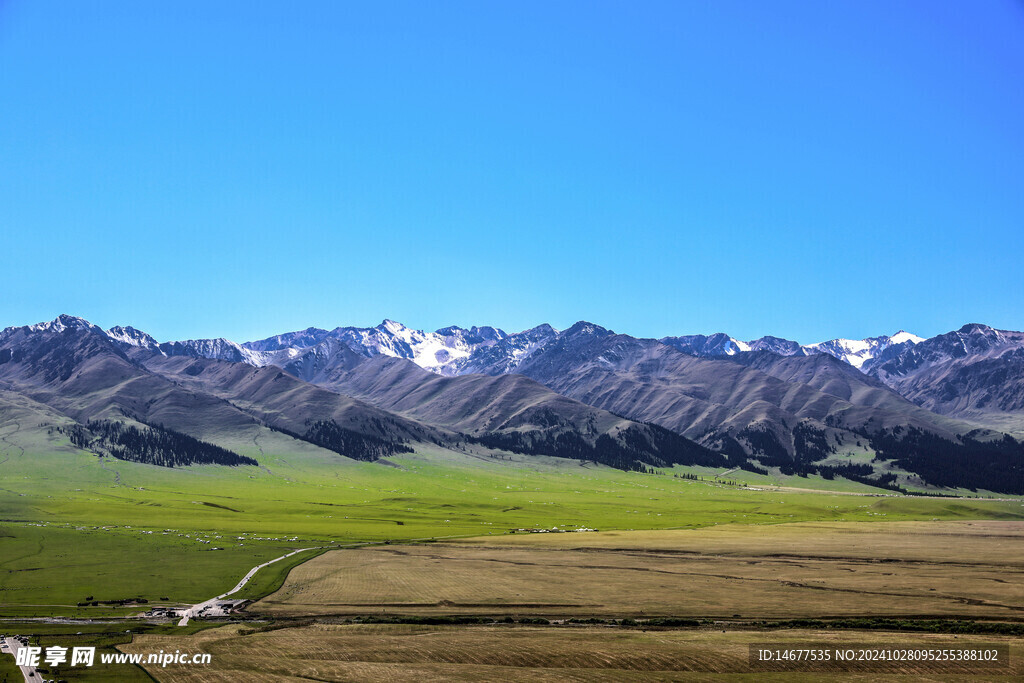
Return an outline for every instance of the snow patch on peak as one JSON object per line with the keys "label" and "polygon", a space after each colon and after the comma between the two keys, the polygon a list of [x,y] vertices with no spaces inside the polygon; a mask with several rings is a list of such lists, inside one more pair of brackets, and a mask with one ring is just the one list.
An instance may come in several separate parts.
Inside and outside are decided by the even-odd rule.
{"label": "snow patch on peak", "polygon": [[60,333],[68,329],[88,331],[89,330],[103,332],[99,327],[82,318],[65,314],[61,314],[52,321],[39,323],[27,326],[30,331],[35,332],[43,332],[47,331]]}
{"label": "snow patch on peak", "polygon": [[840,338],[805,346],[804,350],[809,353],[822,353],[831,355],[859,369],[862,365],[874,355],[874,351],[882,349],[873,347],[870,340],[853,340]]}
{"label": "snow patch on peak", "polygon": [[692,335],[661,338],[661,342],[691,355],[706,357],[732,356],[736,354],[751,351],[767,351],[784,356],[823,354],[830,355],[859,369],[866,363],[891,346],[898,344],[916,344],[925,340],[902,330],[890,337],[885,336],[863,339],[853,339],[839,338],[808,345],[801,345],[794,341],[767,336],[747,342],[740,341],[724,333],[709,335]]}
{"label": "snow patch on peak", "polygon": [[568,336],[581,335],[604,336],[613,335],[614,332],[603,327],[587,321],[578,321],[563,333]]}
{"label": "snow patch on peak", "polygon": [[923,338],[903,330],[901,330],[890,337],[891,344],[900,344],[910,342],[917,344],[926,340]]}
{"label": "snow patch on peak", "polygon": [[802,347],[808,353],[825,353],[833,356],[861,370],[865,364],[893,345],[907,343],[916,344],[925,340],[902,330],[892,336],[884,336],[869,338],[861,340],[837,339]]}
{"label": "snow patch on peak", "polygon": [[262,367],[270,363],[274,356],[274,352],[262,352],[246,348],[235,342],[222,338],[210,339],[190,340],[160,344],[158,349],[167,356],[189,356],[233,362],[242,362],[257,367]]}
{"label": "snow patch on peak", "polygon": [[755,342],[744,342],[733,338],[729,335],[724,333],[717,333],[710,335],[690,335],[674,337],[667,337],[660,339],[661,343],[666,344],[684,353],[703,357],[732,356],[740,352],[747,352],[753,350]]}
{"label": "snow patch on peak", "polygon": [[154,348],[158,346],[158,342],[152,336],[133,327],[129,326],[115,326],[106,331],[107,336],[114,341],[130,346],[145,348]]}

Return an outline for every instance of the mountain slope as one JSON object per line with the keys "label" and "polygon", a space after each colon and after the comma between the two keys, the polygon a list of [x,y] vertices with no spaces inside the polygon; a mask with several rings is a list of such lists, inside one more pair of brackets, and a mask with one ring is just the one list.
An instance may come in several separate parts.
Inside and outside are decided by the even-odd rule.
{"label": "mountain slope", "polygon": [[966,422],[943,418],[914,404],[878,380],[861,372],[852,366],[830,355],[822,354],[784,357],[768,352],[753,352],[737,355],[730,360],[789,383],[805,384],[825,393],[842,399],[856,406],[881,409],[892,415],[898,415],[906,423],[942,432],[947,436],[957,432],[970,431],[973,427]]}
{"label": "mountain slope", "polygon": [[[378,451],[393,451],[407,440],[432,437],[433,431],[369,406],[305,384],[272,367],[260,372],[266,384],[278,377],[278,385],[259,395],[251,382],[249,395],[242,392],[216,394],[198,382],[157,374],[144,365],[145,360],[188,368],[201,364],[218,364],[245,372],[257,370],[249,365],[184,356],[167,356],[147,344],[116,341],[88,322],[64,316],[51,323],[4,330],[0,335],[0,387],[44,405],[78,424],[70,433],[77,445],[91,449],[98,444],[119,458],[116,446],[137,441],[138,450],[157,450],[170,443],[177,451],[205,449],[188,438],[228,448],[242,440],[252,440],[269,426],[342,455],[364,458],[368,442]],[[338,438],[316,440],[308,435],[320,421]],[[183,462],[165,453],[152,462]],[[331,400],[311,401],[310,393],[322,394]],[[292,384],[308,388],[307,392],[298,391]]]}
{"label": "mountain slope", "polygon": [[415,421],[397,416],[361,401],[302,381],[275,367],[256,368],[243,363],[200,358],[168,357],[156,354],[138,359],[147,369],[184,387],[218,397],[274,428],[300,434],[305,432],[309,422],[332,421],[342,428],[394,443],[422,441],[442,444],[448,435]]}
{"label": "mountain slope", "polygon": [[958,330],[934,337],[911,347],[893,347],[865,365],[864,370],[916,404],[932,411],[1016,431],[1024,431],[1024,333],[997,329],[978,324],[968,324]]}
{"label": "mountain slope", "polygon": [[532,380],[520,375],[465,375],[447,378],[430,373],[405,360],[379,357],[368,361],[337,379],[333,386],[383,407],[427,422],[446,426],[464,433],[481,443],[527,452],[543,452],[543,448],[554,449],[549,453],[621,466],[631,458],[649,465],[688,464],[725,465],[725,458],[681,437],[652,425],[641,424],[583,404],[558,394]]}
{"label": "mountain slope", "polygon": [[[117,327],[105,332],[81,319],[61,315],[56,321],[0,331],[0,389],[66,417],[86,431],[73,437],[86,446],[98,442],[111,453],[128,442],[165,449],[161,463],[188,463],[190,453],[220,458],[217,451],[184,438],[202,439],[220,447],[257,442],[253,433],[272,429],[287,438],[354,458],[375,459],[427,441],[446,449],[470,445],[603,462],[625,468],[700,462],[721,464],[725,452],[731,465],[768,466],[804,473],[831,468],[844,476],[906,476],[910,470],[944,485],[1024,491],[1024,449],[1015,441],[976,422],[1003,428],[1021,416],[1023,335],[974,325],[922,342],[897,334],[879,341],[861,371],[825,352],[810,352],[782,339],[766,337],[741,347],[725,335],[666,339],[693,352],[730,354],[700,358],[654,340],[632,338],[582,321],[562,333],[545,324],[515,335],[492,328],[446,328],[426,334],[387,320],[376,328],[308,329],[242,345],[223,339],[160,343],[135,328]],[[135,429],[110,426],[109,422],[133,423]]]}
{"label": "mountain slope", "polygon": [[[425,441],[447,446],[466,440],[492,448],[597,461],[627,470],[642,465],[662,466],[677,463],[725,464],[723,457],[668,431],[620,418],[567,399],[526,378],[518,376],[489,377],[480,375],[446,378],[422,369],[408,360],[378,354],[366,359],[335,338],[327,338],[285,364],[283,370],[273,366],[258,368],[239,362],[181,356],[165,356],[155,348],[129,348],[130,356],[155,373],[189,389],[217,396],[273,427],[306,437],[309,423],[331,422],[338,429],[357,431],[394,443]],[[316,364],[319,353],[330,347],[335,351],[324,356],[326,370]],[[317,386],[292,375],[305,371]],[[346,362],[333,363],[340,355]]]}
{"label": "mountain slope", "polygon": [[7,329],[0,336],[0,374],[0,378],[9,388],[55,409],[79,422],[100,419],[118,419],[131,414],[147,422],[164,424],[188,433],[203,434],[215,430],[214,424],[230,429],[250,425],[251,419],[220,400],[185,390],[148,372],[130,359],[102,330],[83,321],[67,325],[68,316],[62,316],[50,327],[33,326]]}
{"label": "mountain slope", "polygon": [[[919,466],[927,459],[927,451],[940,442],[949,462],[957,461],[963,485],[1022,488],[1024,483],[1005,479],[1016,476],[1018,465],[1012,452],[999,477],[990,473],[980,478],[965,463],[990,457],[1002,459],[1001,447],[991,446],[1003,435],[976,429],[969,442],[955,432],[959,424],[923,410],[915,411],[895,395],[878,386],[846,384],[847,399],[828,393],[798,379],[795,369],[788,369],[789,382],[729,360],[704,359],[686,355],[658,342],[617,335],[595,325],[580,322],[519,366],[519,371],[574,399],[639,420],[654,422],[716,449],[752,456],[767,465],[803,467],[855,446],[885,442],[894,462]],[[825,386],[840,381],[841,374],[833,364],[829,373],[798,368],[808,380]],[[909,437],[920,432],[928,438]],[[891,444],[905,444],[903,451]]]}

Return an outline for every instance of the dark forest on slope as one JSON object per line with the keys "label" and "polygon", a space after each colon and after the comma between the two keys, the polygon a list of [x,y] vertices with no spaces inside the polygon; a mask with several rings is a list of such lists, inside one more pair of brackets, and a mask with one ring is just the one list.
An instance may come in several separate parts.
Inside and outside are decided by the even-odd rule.
{"label": "dark forest on slope", "polygon": [[118,459],[167,467],[173,467],[197,464],[214,464],[230,466],[259,464],[253,459],[159,425],[146,425],[141,428],[123,422],[102,420],[104,421],[89,421],[85,426],[77,425],[65,431],[73,444],[85,450],[100,450]]}

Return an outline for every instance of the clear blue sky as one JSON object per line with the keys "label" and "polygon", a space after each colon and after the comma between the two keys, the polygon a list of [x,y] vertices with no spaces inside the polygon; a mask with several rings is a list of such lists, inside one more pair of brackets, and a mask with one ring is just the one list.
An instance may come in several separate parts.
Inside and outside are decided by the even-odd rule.
{"label": "clear blue sky", "polygon": [[217,336],[245,340],[309,326],[376,325],[385,316],[419,328],[488,323],[514,331],[546,321],[560,328],[584,318],[639,337],[724,331],[744,339],[772,333],[806,342],[910,330],[928,337],[972,321],[1020,330],[1024,319],[1024,4],[1007,0],[792,2],[677,0],[669,2],[65,2],[0,0],[0,327],[77,314],[104,326],[129,323],[165,339]]}

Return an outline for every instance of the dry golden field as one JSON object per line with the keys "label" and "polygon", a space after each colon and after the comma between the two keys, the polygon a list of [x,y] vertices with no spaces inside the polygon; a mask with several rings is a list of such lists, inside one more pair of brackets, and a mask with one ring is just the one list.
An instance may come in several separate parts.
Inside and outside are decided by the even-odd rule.
{"label": "dry golden field", "polygon": [[[972,637],[945,635],[789,630],[782,632],[699,630],[643,630],[608,627],[348,625],[315,625],[239,636],[239,626],[228,626],[190,636],[138,636],[132,645],[119,646],[125,652],[185,651],[211,653],[212,663],[205,667],[187,666],[149,667],[149,672],[160,681],[199,683],[235,683],[312,680],[323,681],[591,681],[680,681],[709,678],[724,680],[749,678],[748,646],[769,642],[775,647],[812,643],[844,647],[857,643],[946,647],[974,643],[998,644],[1010,648],[1010,667],[989,671],[972,666],[947,665],[943,673],[928,673],[918,664],[892,664],[870,673],[838,675],[838,667],[826,675],[835,680],[966,680],[969,673],[981,676],[972,680],[1019,680],[1024,673],[1024,639],[1001,636]],[[813,673],[758,673],[756,680],[821,681],[824,671]]]}
{"label": "dry golden field", "polygon": [[727,525],[693,530],[519,535],[473,539],[461,542],[377,547],[329,552],[294,569],[282,589],[253,605],[250,611],[274,616],[437,615],[465,614],[539,616],[554,619],[570,617],[646,617],[659,616],[764,619],[865,616],[958,617],[1024,619],[1024,522],[980,521],[975,522],[809,523],[766,526]]}

